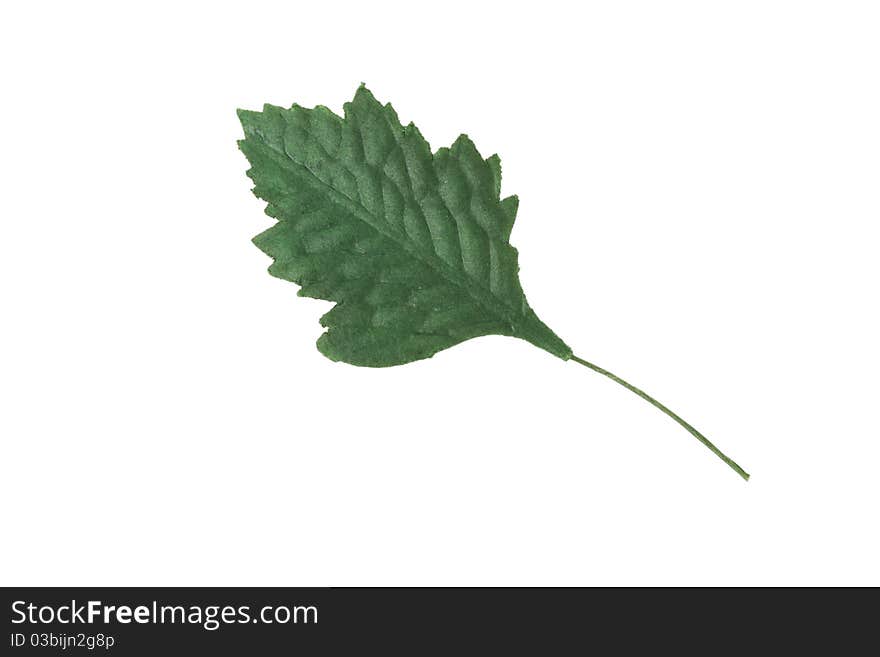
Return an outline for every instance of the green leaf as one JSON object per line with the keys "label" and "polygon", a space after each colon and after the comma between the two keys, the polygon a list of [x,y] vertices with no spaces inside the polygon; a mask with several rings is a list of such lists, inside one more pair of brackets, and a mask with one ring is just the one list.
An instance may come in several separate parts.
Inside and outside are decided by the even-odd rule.
{"label": "green leaf", "polygon": [[300,284],[299,295],[337,302],[320,320],[327,331],[317,340],[318,349],[330,359],[365,366],[392,366],[425,358],[470,338],[492,334],[519,337],[567,361],[572,350],[541,321],[527,303],[519,281],[517,251],[508,243],[519,203],[515,196],[500,198],[501,166],[497,154],[484,160],[468,137],[462,134],[451,147],[433,152],[414,124],[403,127],[391,105],[381,105],[363,85],[340,117],[322,105],[310,110],[294,104],[289,110],[265,104],[262,112],[238,111],[246,138],[238,143],[250,163],[255,195],[268,202],[266,213],[279,221],[254,239],[256,245],[274,259],[270,274]]}
{"label": "green leaf", "polygon": [[253,241],[274,260],[269,273],[300,285],[299,295],[337,302],[320,320],[327,330],[317,341],[318,350],[332,360],[373,367],[393,366],[425,358],[470,338],[491,334],[519,337],[565,360],[571,360],[618,383],[671,417],[745,479],[750,476],[691,425],[654,398],[609,371],[579,357],[538,318],[527,302],[518,278],[518,252],[508,242],[519,204],[516,196],[500,198],[501,164],[497,154],[484,160],[470,139],[462,134],[451,147],[432,150],[413,123],[403,128],[390,104],[381,105],[363,85],[340,117],[322,105],[310,110],[296,105],[288,109],[265,105],[262,112],[238,110],[246,137],[238,144],[250,162],[255,195],[268,202],[266,213],[279,221]]}

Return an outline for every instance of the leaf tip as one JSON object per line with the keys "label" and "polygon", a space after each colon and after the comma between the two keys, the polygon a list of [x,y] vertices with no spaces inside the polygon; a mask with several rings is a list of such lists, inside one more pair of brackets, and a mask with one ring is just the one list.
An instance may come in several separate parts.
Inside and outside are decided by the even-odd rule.
{"label": "leaf tip", "polygon": [[378,104],[378,102],[372,92],[367,88],[365,83],[361,82],[354,95],[353,102],[364,101],[370,102]]}
{"label": "leaf tip", "polygon": [[456,139],[452,146],[452,150],[457,150],[465,148],[469,150],[477,151],[474,143],[467,134],[461,133]]}
{"label": "leaf tip", "polygon": [[256,121],[260,113],[255,111],[238,108],[236,110],[236,114],[242,126],[246,130],[249,125],[253,125]]}

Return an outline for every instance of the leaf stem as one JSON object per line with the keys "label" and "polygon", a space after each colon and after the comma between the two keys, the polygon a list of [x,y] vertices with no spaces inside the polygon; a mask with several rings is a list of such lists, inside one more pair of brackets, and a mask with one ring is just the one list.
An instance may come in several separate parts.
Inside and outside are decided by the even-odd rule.
{"label": "leaf stem", "polygon": [[722,452],[710,441],[692,426],[664,405],[641,390],[610,372],[594,364],[580,358],[572,354],[570,359],[580,364],[607,377],[636,394],[666,414],[683,427],[743,478],[746,482],[751,476],[746,472],[735,462]]}

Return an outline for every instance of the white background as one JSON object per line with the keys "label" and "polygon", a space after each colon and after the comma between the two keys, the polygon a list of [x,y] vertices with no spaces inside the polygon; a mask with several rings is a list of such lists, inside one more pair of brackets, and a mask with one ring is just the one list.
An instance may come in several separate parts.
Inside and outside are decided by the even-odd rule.
{"label": "white background", "polygon": [[[0,517],[0,583],[25,585],[689,585],[880,584],[878,372],[880,165],[880,6],[873,2],[476,3],[297,3],[6,3],[0,13],[0,57],[3,62],[0,157],[0,283],[2,287]],[[295,297],[296,286],[267,276],[268,259],[249,240],[271,222],[250,192],[235,109],[273,104],[341,107],[362,80],[439,148],[466,131],[485,155],[501,153],[505,192],[522,199],[512,242],[520,248],[523,285],[536,312],[580,354],[642,387],[691,421],[753,474],[747,484],[670,419],[610,380],[508,337],[482,337],[414,364],[379,371],[331,363],[313,348],[326,302]]]}

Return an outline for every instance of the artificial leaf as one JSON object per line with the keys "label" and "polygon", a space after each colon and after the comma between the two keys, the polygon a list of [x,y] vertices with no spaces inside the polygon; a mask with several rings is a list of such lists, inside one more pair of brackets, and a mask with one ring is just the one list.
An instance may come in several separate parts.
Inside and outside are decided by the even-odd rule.
{"label": "artificial leaf", "polygon": [[317,341],[318,350],[332,360],[373,367],[394,366],[425,358],[470,338],[492,334],[520,337],[556,356],[590,368],[634,392],[675,420],[747,480],[749,475],[688,423],[649,395],[610,372],[574,355],[569,347],[540,320],[528,304],[519,281],[518,253],[508,242],[518,209],[517,196],[501,197],[501,162],[497,155],[484,159],[468,137],[462,134],[451,147],[433,151],[413,123],[403,127],[390,104],[383,105],[362,85],[340,117],[324,106],[308,109],[294,104],[289,110],[266,104],[261,112],[238,110],[246,138],[238,142],[249,161],[254,194],[267,202],[266,212],[278,222],[253,240],[273,260],[269,273],[300,285],[299,295],[333,301],[336,305],[320,319],[326,330]]}

